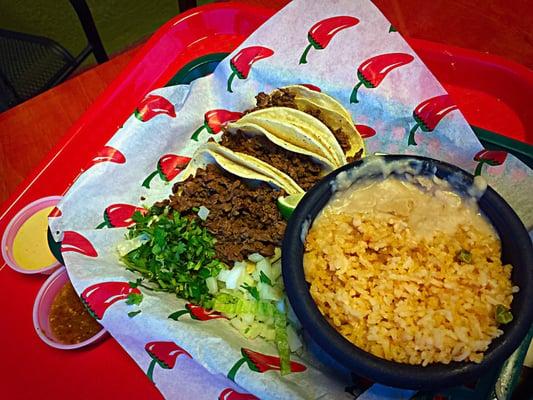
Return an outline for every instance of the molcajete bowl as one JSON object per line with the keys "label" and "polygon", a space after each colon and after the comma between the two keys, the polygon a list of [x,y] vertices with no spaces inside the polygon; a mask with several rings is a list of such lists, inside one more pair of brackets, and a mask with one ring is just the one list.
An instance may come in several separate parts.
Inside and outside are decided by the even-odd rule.
{"label": "molcajete bowl", "polygon": [[[375,179],[383,176],[381,172],[367,168],[368,173],[354,173],[366,163],[377,158],[371,157],[341,167],[322,179],[302,199],[289,220],[282,247],[282,270],[287,296],[308,337],[320,348],[317,357],[332,360],[343,369],[376,382],[397,387],[415,389],[434,389],[458,385],[474,380],[490,369],[498,367],[520,345],[533,321],[533,249],[528,233],[515,212],[494,190],[488,187],[478,201],[479,207],[496,230],[501,240],[502,250],[502,261],[513,265],[511,281],[521,289],[514,294],[511,309],[514,319],[508,324],[500,327],[505,333],[492,341],[481,363],[466,362],[434,363],[426,366],[397,363],[377,357],[357,347],[342,336],[322,315],[309,292],[309,286],[304,276],[303,261],[305,237],[315,218],[331,198],[335,181],[340,173],[356,174],[352,186],[368,179]],[[418,156],[387,155],[379,157],[385,165],[401,160],[417,166],[419,175],[432,176],[447,180],[458,193],[466,193],[474,183],[474,177],[457,167],[440,161]],[[402,174],[392,171],[393,176]]]}

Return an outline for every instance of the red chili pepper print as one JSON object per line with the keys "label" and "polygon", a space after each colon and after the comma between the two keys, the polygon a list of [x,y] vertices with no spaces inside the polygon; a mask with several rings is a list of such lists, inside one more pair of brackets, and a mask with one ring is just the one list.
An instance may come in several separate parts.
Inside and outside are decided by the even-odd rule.
{"label": "red chili pepper print", "polygon": [[299,60],[299,64],[307,64],[307,56],[311,48],[319,50],[324,49],[328,46],[330,42],[337,33],[343,30],[356,25],[359,23],[359,19],[349,16],[337,16],[322,20],[312,26],[308,33],[308,38],[309,44],[305,49]]}
{"label": "red chili pepper print", "polygon": [[165,114],[173,118],[176,117],[174,105],[164,97],[158,95],[154,95],[150,94],[143,99],[134,113],[135,117],[142,122],[146,122],[155,117],[156,115]]}
{"label": "red chili pepper print", "polygon": [[109,307],[118,301],[127,299],[129,295],[134,294],[141,295],[139,288],[132,288],[128,282],[102,282],[90,286],[85,289],[80,296],[82,301],[85,305],[93,317],[99,320],[103,318],[104,314]]}
{"label": "red chili pepper print", "polygon": [[54,207],[48,216],[48,217],[55,218],[61,216],[62,216],[62,212],[58,207]]}
{"label": "red chili pepper print", "polygon": [[416,123],[410,131],[408,139],[408,145],[417,145],[415,138],[415,134],[419,127],[424,132],[432,132],[446,115],[452,111],[457,109],[457,106],[448,94],[441,95],[425,100],[416,107],[413,112],[413,117]]}
{"label": "red chili pepper print", "polygon": [[157,364],[164,369],[170,369],[174,368],[177,359],[181,354],[192,359],[192,356],[186,351],[173,342],[167,341],[157,341],[153,342],[149,342],[144,346],[146,351],[152,359],[147,371],[147,375],[153,383],[153,373],[155,365]]}
{"label": "red chili pepper print", "polygon": [[111,162],[113,163],[122,164],[126,162],[125,156],[118,150],[110,146],[103,146],[97,153],[93,158],[89,164],[85,169],[86,170],[96,164],[104,162]]}
{"label": "red chili pepper print", "polygon": [[363,139],[364,139],[372,137],[376,134],[376,132],[372,127],[365,125],[360,124],[356,124],[355,127],[358,132]]}
{"label": "red chili pepper print", "polygon": [[219,400],[260,400],[259,398],[251,394],[247,393],[242,393],[238,392],[231,388],[226,388],[219,394],[218,399]]}
{"label": "red chili pepper print", "polygon": [[300,84],[298,85],[303,86],[309,89],[317,92],[321,92],[321,88],[315,85],[311,84]]}
{"label": "red chili pepper print", "polygon": [[143,181],[142,186],[150,189],[150,183],[157,174],[163,181],[168,182],[175,178],[182,170],[186,168],[191,159],[190,157],[182,156],[172,154],[168,154],[161,157],[158,161],[157,165],[157,169],[153,172]]}
{"label": "red chili pepper print", "polygon": [[104,212],[104,220],[101,224],[96,227],[96,229],[100,229],[106,227],[110,228],[119,227],[129,227],[135,224],[132,218],[133,214],[138,211],[142,214],[146,214],[147,210],[143,208],[128,204],[114,204],[107,207]]}
{"label": "red chili pepper print", "polygon": [[88,241],[85,237],[78,233],[73,231],[65,231],[63,236],[61,248],[61,253],[70,252],[74,252],[90,257],[97,257],[98,255],[92,244]]}
{"label": "red chili pepper print", "polygon": [[507,157],[508,153],[504,151],[490,150],[483,150],[479,152],[474,156],[474,161],[479,162],[475,170],[474,175],[477,176],[481,175],[483,165],[496,166],[502,165],[505,161]]}
{"label": "red chili pepper print", "polygon": [[267,58],[273,55],[274,51],[268,48],[260,46],[252,46],[240,50],[230,61],[230,65],[232,72],[229,77],[227,83],[227,91],[233,94],[232,83],[236,75],[240,79],[247,79],[253,64],[262,59]]}
{"label": "red chili pepper print", "polygon": [[239,112],[234,112],[222,109],[217,109],[215,110],[211,110],[205,113],[204,118],[204,124],[195,131],[191,137],[192,140],[197,141],[200,134],[204,129],[210,134],[214,135],[219,133],[224,125],[224,124],[238,120],[243,114]]}
{"label": "red chili pepper print", "polygon": [[168,316],[168,318],[172,319],[177,321],[182,315],[189,314],[192,319],[201,321],[205,321],[215,319],[228,319],[222,315],[218,312],[205,310],[203,307],[189,303],[187,303],[184,310],[180,310],[173,313]]}
{"label": "red chili pepper print", "polygon": [[393,70],[399,67],[407,64],[413,61],[415,59],[412,55],[404,53],[388,53],[372,57],[363,62],[358,68],[357,73],[358,82],[353,89],[350,98],[350,103],[358,103],[357,94],[361,85],[363,85],[367,88],[377,88],[388,74]]}
{"label": "red chili pepper print", "polygon": [[[263,373],[272,370],[281,370],[281,361],[279,357],[267,355],[257,352],[251,350],[246,348],[242,348],[241,353],[243,357],[235,363],[228,373],[227,377],[233,381],[240,367],[245,363],[247,364],[250,370],[260,373]],[[291,372],[301,372],[306,371],[307,367],[297,362],[291,361],[290,366]]]}

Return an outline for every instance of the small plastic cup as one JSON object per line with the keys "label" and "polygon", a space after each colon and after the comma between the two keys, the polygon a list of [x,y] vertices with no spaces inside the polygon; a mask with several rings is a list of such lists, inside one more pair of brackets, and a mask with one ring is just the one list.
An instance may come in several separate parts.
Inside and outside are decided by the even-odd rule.
{"label": "small plastic cup", "polygon": [[103,328],[91,338],[76,344],[67,344],[59,342],[52,333],[49,322],[49,316],[53,300],[63,286],[70,281],[65,267],[62,267],[49,276],[40,289],[36,298],[33,309],[33,323],[37,334],[42,341],[52,347],[63,350],[69,350],[78,349],[100,341],[107,335],[107,331]]}
{"label": "small plastic cup", "polygon": [[[13,253],[13,246],[15,238],[23,224],[31,217],[41,210],[55,205],[61,200],[62,196],[49,196],[34,201],[27,205],[17,213],[7,226],[3,234],[1,242],[1,248],[2,256],[8,266],[18,272],[25,274],[39,274],[37,273],[49,274],[62,265],[56,259],[50,265],[43,265],[42,268],[32,269],[28,269],[23,266],[18,264]],[[38,240],[42,240],[47,244],[47,231],[43,230],[42,237],[38,235]]]}

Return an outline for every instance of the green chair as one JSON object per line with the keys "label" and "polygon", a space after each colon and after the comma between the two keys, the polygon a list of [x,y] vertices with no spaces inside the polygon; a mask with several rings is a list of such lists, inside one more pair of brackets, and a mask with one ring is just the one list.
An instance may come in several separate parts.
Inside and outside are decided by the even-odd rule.
{"label": "green chair", "polygon": [[17,32],[0,29],[0,112],[4,111],[51,88],[67,79],[92,52],[98,63],[107,61],[108,57],[105,51],[90,11],[85,0],[69,0],[79,19],[88,41],[87,45],[78,56],[74,56],[62,46],[49,38]]}

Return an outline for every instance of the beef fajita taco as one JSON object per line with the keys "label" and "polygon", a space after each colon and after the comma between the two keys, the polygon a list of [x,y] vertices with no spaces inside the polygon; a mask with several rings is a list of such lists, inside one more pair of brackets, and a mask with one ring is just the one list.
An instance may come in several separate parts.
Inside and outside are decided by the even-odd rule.
{"label": "beef fajita taco", "polygon": [[278,89],[269,94],[261,93],[256,97],[257,103],[256,107],[246,111],[240,119],[225,126],[220,142],[223,146],[240,153],[244,153],[267,163],[291,177],[301,187],[306,191],[322,177],[332,170],[364,155],[364,147],[362,139],[355,129],[349,113],[335,100],[324,94],[310,90],[302,86],[290,86],[285,88]]}
{"label": "beef fajita taco", "polygon": [[322,92],[311,90],[304,86],[298,85],[294,85],[279,89],[279,93],[284,91],[294,98],[294,103],[297,109],[310,114],[314,116],[325,124],[333,134],[341,146],[347,158],[352,162],[351,158],[359,159],[365,155],[364,141],[357,130],[349,112],[334,98]]}
{"label": "beef fajita taco", "polygon": [[339,143],[335,138],[326,125],[316,118],[309,114],[293,108],[285,107],[274,107],[257,110],[249,113],[234,123],[230,124],[234,127],[238,127],[242,124],[252,124],[260,127],[270,132],[274,135],[295,146],[309,151],[325,159],[336,168],[346,164],[346,158]]}
{"label": "beef fajita taco", "polygon": [[244,123],[237,126],[228,126],[222,136],[219,144],[241,154],[246,154],[272,166],[290,177],[304,190],[308,190],[322,177],[336,168],[330,161],[305,149],[298,147],[291,143],[287,142],[265,129],[255,124],[250,124]]}
{"label": "beef fajita taco", "polygon": [[194,175],[199,168],[205,168],[206,165],[215,163],[228,172],[239,177],[250,180],[263,181],[284,191],[289,194],[303,193],[303,189],[300,187],[288,176],[267,163],[243,153],[235,152],[214,142],[208,142],[198,148],[187,167],[180,176],[179,180],[184,180]]}
{"label": "beef fajita taco", "polygon": [[340,146],[346,158],[350,161],[363,157],[365,152],[363,139],[356,129],[350,114],[336,99],[324,93],[311,90],[304,86],[298,85],[294,85],[274,90],[271,94],[260,93],[256,98],[257,106],[247,112],[249,113],[266,108],[284,107],[291,108],[307,113],[322,122],[328,129],[330,133],[329,135],[322,130],[316,131],[313,136],[333,135]]}

